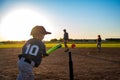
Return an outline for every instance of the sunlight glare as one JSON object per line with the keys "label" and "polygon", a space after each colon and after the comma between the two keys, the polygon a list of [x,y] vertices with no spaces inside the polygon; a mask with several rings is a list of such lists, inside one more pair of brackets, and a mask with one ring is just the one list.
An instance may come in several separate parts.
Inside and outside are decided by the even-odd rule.
{"label": "sunlight glare", "polygon": [[50,25],[50,21],[46,18],[44,14],[43,14],[38,11],[33,10],[31,9],[23,8],[17,9],[17,8],[10,11],[5,14],[4,15],[1,20],[0,25],[0,31],[2,35],[7,40],[26,40],[30,38],[30,32],[33,27],[37,25],[40,25],[45,26],[46,29],[51,31],[52,29]]}

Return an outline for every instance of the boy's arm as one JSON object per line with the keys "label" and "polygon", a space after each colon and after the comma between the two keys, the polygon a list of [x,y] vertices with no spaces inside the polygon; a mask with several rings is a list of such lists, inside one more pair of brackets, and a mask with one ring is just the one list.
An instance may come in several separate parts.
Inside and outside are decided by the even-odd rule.
{"label": "boy's arm", "polygon": [[49,56],[46,51],[46,46],[44,46],[44,50],[43,57],[48,56]]}

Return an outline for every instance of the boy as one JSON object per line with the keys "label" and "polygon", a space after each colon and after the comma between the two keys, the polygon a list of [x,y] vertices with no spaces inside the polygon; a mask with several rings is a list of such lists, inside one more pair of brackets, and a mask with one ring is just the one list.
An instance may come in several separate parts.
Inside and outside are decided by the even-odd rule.
{"label": "boy", "polygon": [[97,42],[97,48],[100,53],[101,50],[101,44],[102,40],[100,35],[98,35]]}
{"label": "boy", "polygon": [[64,36],[63,37],[65,49],[65,52],[68,52],[69,50],[68,46],[67,45],[69,38],[69,36],[67,32],[66,33],[66,29],[62,30],[64,31]]}
{"label": "boy", "polygon": [[46,48],[43,42],[41,41],[43,40],[45,35],[48,34],[52,34],[49,32],[47,32],[43,26],[36,26],[32,29],[31,34],[33,37],[34,38],[29,39],[24,45],[22,49],[22,54],[19,55],[18,58],[19,56],[18,64],[19,74],[17,78],[17,80],[34,80],[33,68],[36,67],[38,67],[40,64],[42,60],[43,55],[44,56],[48,56],[46,53]]}

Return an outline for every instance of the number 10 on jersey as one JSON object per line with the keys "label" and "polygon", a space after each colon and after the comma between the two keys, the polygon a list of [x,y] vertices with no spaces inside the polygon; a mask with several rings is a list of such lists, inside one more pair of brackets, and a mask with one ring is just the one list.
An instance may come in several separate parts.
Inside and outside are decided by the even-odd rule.
{"label": "number 10 on jersey", "polygon": [[28,54],[36,56],[39,50],[39,47],[37,45],[33,45],[29,44],[25,47],[27,47],[25,53],[26,54]]}

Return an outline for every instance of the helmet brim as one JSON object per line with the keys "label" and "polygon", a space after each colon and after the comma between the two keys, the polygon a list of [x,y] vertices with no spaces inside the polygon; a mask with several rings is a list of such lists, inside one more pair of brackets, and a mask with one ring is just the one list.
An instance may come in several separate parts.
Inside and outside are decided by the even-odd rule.
{"label": "helmet brim", "polygon": [[47,32],[44,34],[51,34],[51,32]]}

